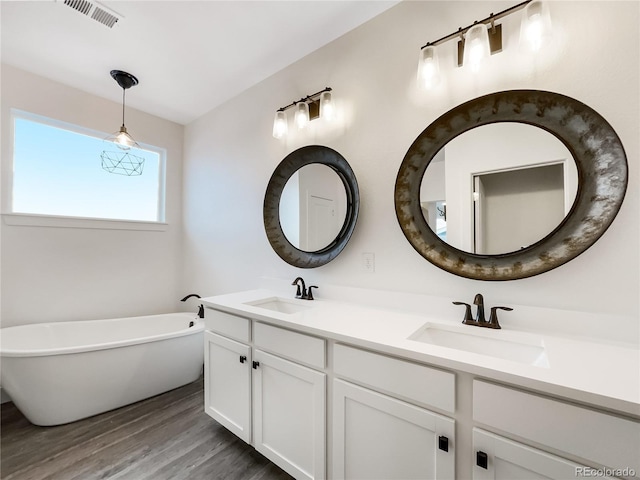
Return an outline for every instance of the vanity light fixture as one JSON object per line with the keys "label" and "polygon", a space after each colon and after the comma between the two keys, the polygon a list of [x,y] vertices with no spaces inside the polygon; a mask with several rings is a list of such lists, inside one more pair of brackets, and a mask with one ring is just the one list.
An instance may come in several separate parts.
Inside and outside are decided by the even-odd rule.
{"label": "vanity light fixture", "polygon": [[418,81],[419,85],[427,89],[434,87],[440,82],[440,73],[438,57],[438,53],[435,45],[428,45],[421,49],[418,68]]}
{"label": "vanity light fixture", "polygon": [[298,128],[298,129],[302,129],[306,127],[310,120],[310,112],[309,105],[305,101],[301,101],[295,104],[296,109],[295,114],[295,122]]}
{"label": "vanity light fixture", "polygon": [[551,30],[551,23],[547,5],[539,0],[527,0],[512,7],[495,14],[491,13],[488,17],[458,30],[439,39],[428,43],[421,48],[418,67],[418,87],[425,89],[431,89],[439,83],[440,75],[437,47],[442,44],[452,39],[459,38],[457,49],[457,65],[460,67],[464,65],[474,72],[480,70],[482,64],[489,55],[502,51],[502,25],[495,22],[517,11],[525,9],[521,25],[520,41],[529,45],[531,50],[537,51],[548,38]]}
{"label": "vanity light fixture", "polygon": [[321,93],[320,98],[320,114],[322,118],[328,121],[333,121],[335,118],[335,106],[332,99],[331,89],[327,89]]}
{"label": "vanity light fixture", "polygon": [[332,98],[332,89],[329,87],[326,88],[311,95],[308,95],[283,107],[279,108],[276,112],[273,127],[273,137],[278,139],[282,138],[288,134],[288,126],[286,112],[290,107],[295,107],[295,112],[294,121],[299,130],[306,127],[310,121],[320,117],[328,121],[332,121],[335,117],[335,107]]}
{"label": "vanity light fixture", "polygon": [[547,3],[540,1],[533,1],[525,7],[521,26],[520,39],[520,43],[528,47],[531,51],[536,52],[540,50],[544,44],[548,42],[551,36],[551,20]]}
{"label": "vanity light fixture", "polygon": [[118,70],[112,70],[110,73],[111,77],[116,81],[123,91],[122,112],[122,124],[119,131],[108,137],[105,141],[116,146],[121,151],[105,151],[101,152],[102,168],[110,173],[130,176],[137,176],[142,174],[144,159],[128,151],[132,148],[139,148],[138,144],[128,132],[125,125],[125,94],[126,90],[139,83],[137,78],[129,73]]}
{"label": "vanity light fixture", "polygon": [[476,24],[469,29],[465,37],[463,45],[464,52],[463,57],[463,64],[468,66],[473,72],[477,72],[482,64],[491,54],[491,50],[489,42],[489,37],[488,30],[484,24]]}
{"label": "vanity light fixture", "polygon": [[273,137],[279,139],[287,135],[288,131],[288,126],[287,122],[286,115],[283,109],[279,109],[276,113],[274,121],[273,130]]}

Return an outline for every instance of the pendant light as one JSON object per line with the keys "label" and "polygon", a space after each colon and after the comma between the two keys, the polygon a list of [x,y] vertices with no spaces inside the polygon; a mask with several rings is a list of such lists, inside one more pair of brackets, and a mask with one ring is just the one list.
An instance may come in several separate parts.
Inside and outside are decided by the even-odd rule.
{"label": "pendant light", "polygon": [[138,145],[128,132],[125,126],[125,94],[126,90],[138,84],[138,79],[134,76],[126,72],[118,70],[112,70],[110,73],[111,77],[116,81],[123,91],[122,112],[122,124],[119,131],[115,133],[106,140],[113,142],[119,149],[127,150]]}
{"label": "pendant light", "polygon": [[142,174],[145,159],[128,151],[132,148],[140,148],[138,144],[128,132],[125,125],[125,94],[126,90],[138,84],[138,79],[134,76],[126,72],[118,70],[113,70],[109,73],[123,90],[122,115],[122,124],[118,132],[111,135],[105,141],[118,147],[119,151],[110,151],[104,150],[101,154],[102,168],[107,172],[121,175],[132,176],[137,176]]}

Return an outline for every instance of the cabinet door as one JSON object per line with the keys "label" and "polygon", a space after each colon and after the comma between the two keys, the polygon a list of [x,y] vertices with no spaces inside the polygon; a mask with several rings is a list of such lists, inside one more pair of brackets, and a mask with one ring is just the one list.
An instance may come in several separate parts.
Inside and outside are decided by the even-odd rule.
{"label": "cabinet door", "polygon": [[474,455],[473,480],[532,480],[553,479],[562,480],[570,478],[591,477],[611,479],[601,474],[595,475],[596,470],[508,439],[474,428],[473,433]]}
{"label": "cabinet door", "polygon": [[454,420],[390,397],[340,380],[335,380],[333,399],[333,478],[353,480],[362,479],[399,480],[453,479],[455,466]]}
{"label": "cabinet door", "polygon": [[251,360],[250,347],[216,334],[206,331],[205,336],[205,412],[247,443],[251,443]]}
{"label": "cabinet door", "polygon": [[260,350],[254,350],[253,392],[254,398],[254,445],[257,450],[297,479],[325,479],[325,444],[326,440],[325,417],[325,374],[266,353]]}

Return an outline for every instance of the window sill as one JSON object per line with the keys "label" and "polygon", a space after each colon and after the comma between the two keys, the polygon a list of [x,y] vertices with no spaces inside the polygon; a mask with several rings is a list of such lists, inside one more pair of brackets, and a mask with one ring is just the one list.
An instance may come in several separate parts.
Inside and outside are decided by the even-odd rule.
{"label": "window sill", "polygon": [[29,214],[5,213],[2,216],[6,225],[16,226],[39,227],[68,228],[93,229],[122,230],[159,231],[165,231],[169,228],[167,223],[142,221],[120,220],[90,218],[41,215]]}

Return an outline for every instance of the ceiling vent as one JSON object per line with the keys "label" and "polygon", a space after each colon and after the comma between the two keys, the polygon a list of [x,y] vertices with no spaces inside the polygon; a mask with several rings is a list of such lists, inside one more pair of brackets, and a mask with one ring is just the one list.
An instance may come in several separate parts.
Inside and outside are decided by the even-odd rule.
{"label": "ceiling vent", "polygon": [[95,1],[85,0],[56,0],[61,1],[66,5],[100,23],[110,28],[112,28],[117,22],[123,18],[122,16]]}

